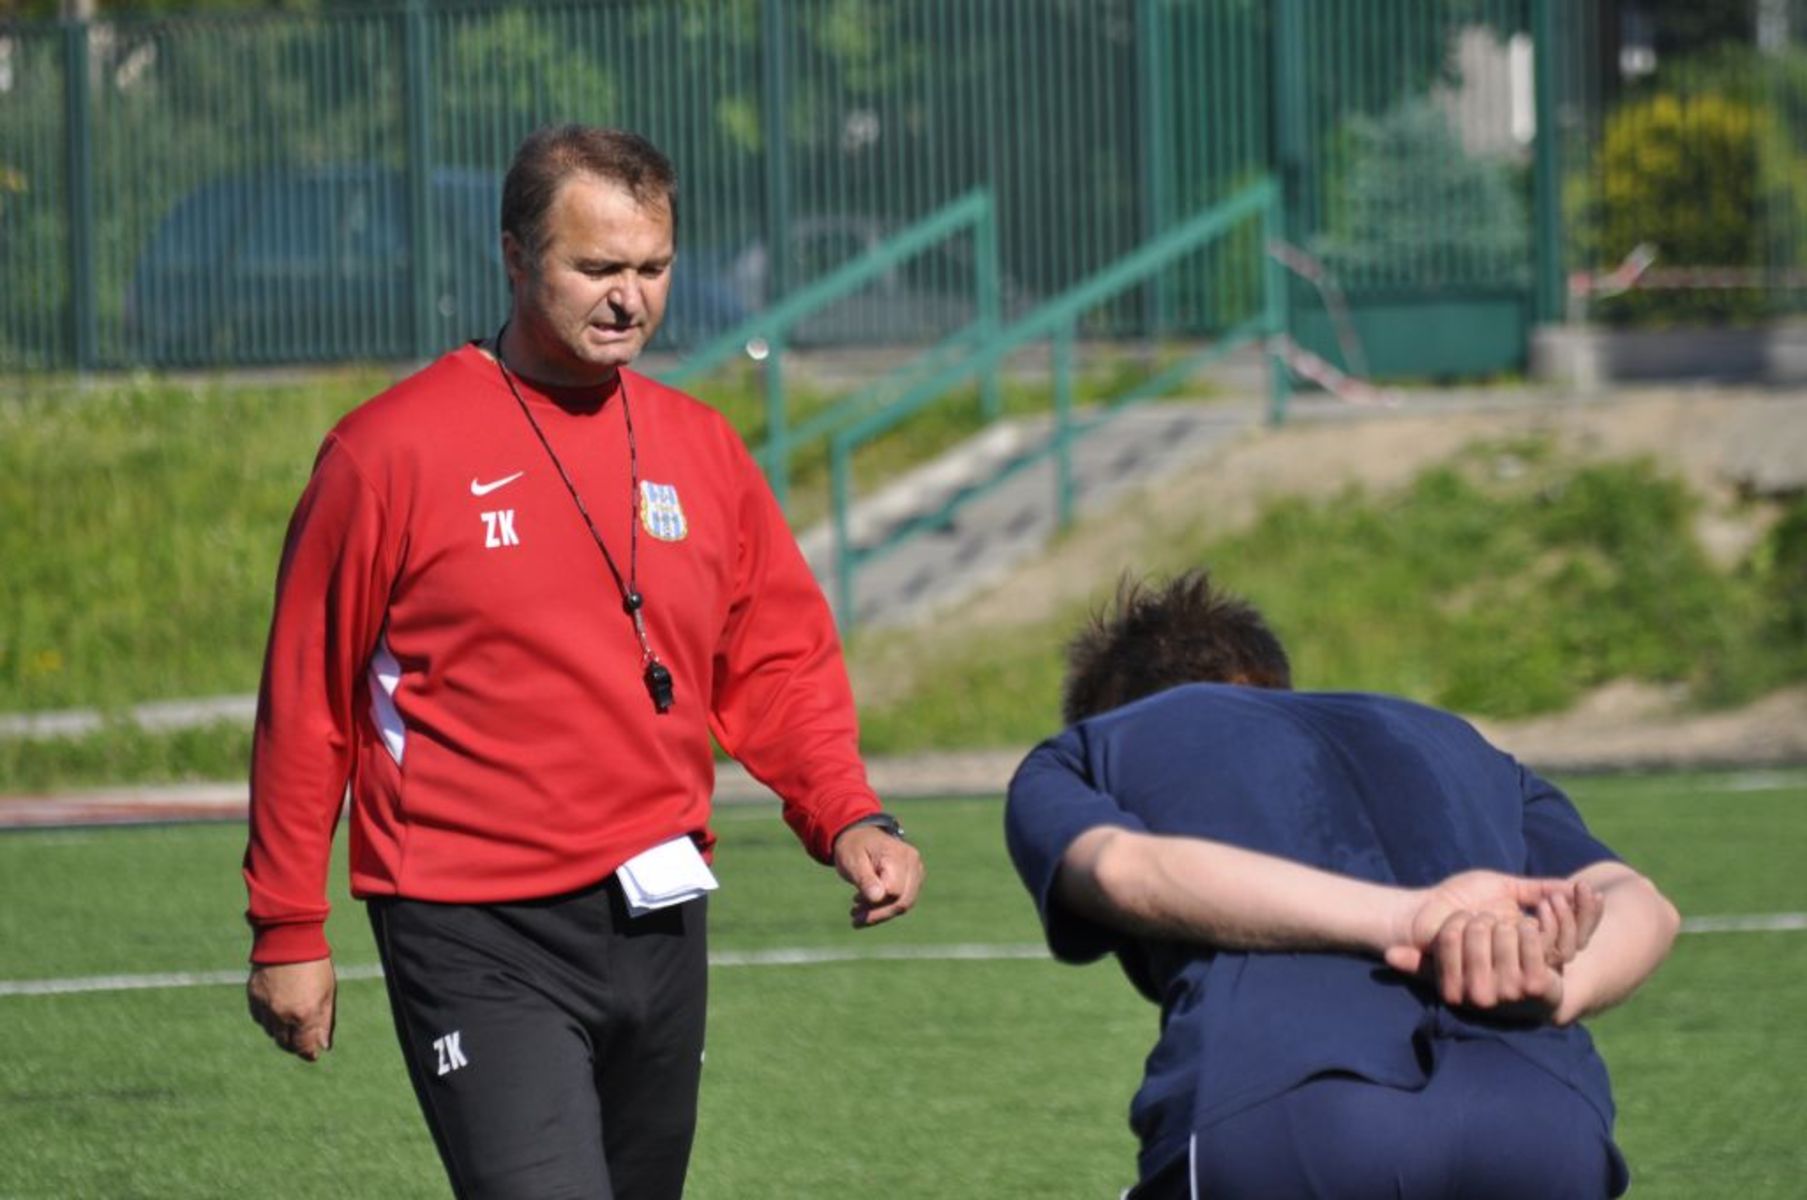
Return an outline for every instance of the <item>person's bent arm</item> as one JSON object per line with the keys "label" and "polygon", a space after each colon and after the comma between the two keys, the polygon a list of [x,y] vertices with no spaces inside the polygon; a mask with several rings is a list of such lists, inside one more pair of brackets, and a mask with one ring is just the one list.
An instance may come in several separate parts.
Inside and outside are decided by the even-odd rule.
{"label": "person's bent arm", "polygon": [[1150,834],[1102,826],[1087,831],[1074,840],[1063,859],[1056,886],[1061,901],[1096,923],[1138,936],[1199,942],[1234,950],[1343,950],[1379,955],[1400,939],[1414,906],[1407,891],[1343,877],[1266,854],[1200,838]]}
{"label": "person's bent arm", "polygon": [[1524,879],[1489,871],[1466,872],[1432,888],[1416,889],[1368,882],[1208,839],[1150,834],[1102,825],[1079,834],[1063,856],[1056,884],[1059,901],[1098,924],[1134,935],[1201,942],[1225,949],[1259,951],[1342,951],[1370,954],[1405,972],[1417,971],[1442,922],[1434,914],[1459,911],[1490,912],[1517,920],[1549,897],[1569,890],[1565,881]]}
{"label": "person's bent arm", "polygon": [[1566,1025],[1623,1001],[1656,970],[1668,953],[1680,927],[1680,913],[1649,879],[1620,861],[1599,862],[1576,872],[1572,878],[1599,893],[1604,907],[1598,925],[1585,946],[1563,970],[1563,994],[1553,1018],[1556,1023]]}

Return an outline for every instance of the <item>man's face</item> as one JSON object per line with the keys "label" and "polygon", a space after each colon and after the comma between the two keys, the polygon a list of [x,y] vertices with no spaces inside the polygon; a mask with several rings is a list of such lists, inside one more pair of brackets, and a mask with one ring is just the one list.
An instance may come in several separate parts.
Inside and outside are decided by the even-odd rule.
{"label": "man's face", "polygon": [[543,250],[537,258],[510,234],[503,234],[504,252],[514,296],[513,322],[526,344],[530,361],[511,364],[527,375],[551,383],[579,385],[606,382],[617,368],[634,360],[652,337],[663,316],[670,286],[674,244],[670,208],[661,201],[642,206],[624,187],[581,172],[560,184],[545,221]]}

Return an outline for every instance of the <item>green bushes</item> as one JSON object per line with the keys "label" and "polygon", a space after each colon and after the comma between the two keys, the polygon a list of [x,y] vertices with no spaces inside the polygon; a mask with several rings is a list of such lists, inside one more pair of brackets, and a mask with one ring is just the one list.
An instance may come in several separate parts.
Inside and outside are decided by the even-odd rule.
{"label": "green bushes", "polygon": [[1792,507],[1773,528],[1758,555],[1753,569],[1769,600],[1766,632],[1774,650],[1788,670],[1807,675],[1807,496],[1796,500]]}
{"label": "green bushes", "polygon": [[1202,557],[1266,607],[1289,642],[1304,686],[1396,691],[1467,712],[1505,718],[1563,709],[1590,688],[1622,677],[1681,684],[1703,703],[1741,700],[1781,681],[1762,628],[1768,583],[1755,568],[1731,575],[1715,570],[1691,533],[1696,502],[1683,486],[1643,461],[1573,467],[1534,445],[1477,450],[1455,464],[1430,470],[1398,497],[1377,501],[1352,492],[1331,505],[1284,504],[1243,535],[1202,551]]}
{"label": "green bushes", "polygon": [[[1593,175],[1573,177],[1568,188],[1570,229],[1582,264],[1599,270],[1615,266],[1641,243],[1657,248],[1656,267],[1779,268],[1803,266],[1803,239],[1807,234],[1807,160],[1798,152],[1800,121],[1807,112],[1807,65],[1793,58],[1739,53],[1720,54],[1667,68],[1660,90],[1621,103],[1605,121]],[[1633,292],[1599,301],[1593,315],[1612,323],[1645,325],[1703,321],[1749,323],[1772,313],[1776,292],[1753,283],[1750,287]]]}
{"label": "green bushes", "polygon": [[[1607,121],[1601,149],[1597,246],[1601,266],[1617,263],[1644,242],[1656,247],[1660,266],[1750,267],[1762,265],[1758,155],[1759,109],[1716,93],[1687,98],[1660,93],[1649,100],[1623,106]],[[1610,321],[1645,323],[1682,319],[1751,320],[1763,315],[1764,299],[1760,290],[1675,294],[1633,293],[1603,301],[1598,314]]]}
{"label": "green bushes", "polygon": [[1492,284],[1524,275],[1530,259],[1530,234],[1521,180],[1507,163],[1466,152],[1443,107],[1429,98],[1405,102],[1381,115],[1351,115],[1335,140],[1326,194],[1331,198],[1327,229],[1312,245],[1347,289],[1394,286],[1435,287],[1477,282]]}

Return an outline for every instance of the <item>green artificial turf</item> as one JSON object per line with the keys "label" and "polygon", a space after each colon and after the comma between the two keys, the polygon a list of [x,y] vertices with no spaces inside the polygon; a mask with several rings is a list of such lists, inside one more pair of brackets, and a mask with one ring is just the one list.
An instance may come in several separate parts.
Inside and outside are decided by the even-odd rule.
{"label": "green artificial turf", "polygon": [[[1004,857],[996,798],[897,803],[930,868],[921,908],[897,925],[856,933],[846,929],[847,888],[803,856],[771,807],[736,807],[719,813],[721,891],[712,906],[713,951],[742,956],[784,948],[875,955],[960,945],[998,948],[990,958],[716,966],[713,972],[709,1047],[690,1197],[705,1200],[891,1195],[901,1197],[1111,1196],[1132,1178],[1134,1143],[1123,1122],[1157,1018],[1108,963],[1080,969],[1009,955],[1037,942],[1036,920]],[[0,995],[7,1053],[0,1056],[0,1198],[446,1196],[446,1188],[402,1071],[380,982],[362,977],[342,983],[337,1049],[316,1067],[280,1056],[249,1021],[236,983],[46,996]],[[1807,932],[1684,934],[1671,960],[1634,1001],[1590,1022],[1615,1076],[1622,1142],[1640,1197],[1792,1197],[1807,1174],[1798,1083],[1807,1065],[1797,991],[1807,969]],[[235,980],[244,956],[239,826],[199,825],[0,834],[0,981],[222,971]],[[1657,879],[1690,917],[1807,911],[1807,887],[1797,869],[1807,845],[1807,772],[1585,778],[1570,787],[1596,832]],[[343,900],[331,930],[341,964],[366,968],[375,960],[359,906]]]}

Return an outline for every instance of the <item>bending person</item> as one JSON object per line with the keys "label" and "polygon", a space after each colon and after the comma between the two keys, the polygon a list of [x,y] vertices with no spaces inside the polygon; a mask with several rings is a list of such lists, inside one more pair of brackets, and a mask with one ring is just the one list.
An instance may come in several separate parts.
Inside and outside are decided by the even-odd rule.
{"label": "bending person", "polygon": [[1011,784],[1006,819],[1009,852],[1040,910],[1054,955],[1081,964],[1114,952],[1131,981],[1162,1009],[1161,1033],[1130,1114],[1142,1148],[1134,1197],[1599,1197],[1620,1195],[1629,1178],[1612,1136],[1614,1110],[1606,1068],[1578,1020],[1627,997],[1664,959],[1680,922],[1674,907],[1588,831],[1567,798],[1449,713],[1378,695],[1292,693],[1286,652],[1253,608],[1216,592],[1201,571],[1154,590],[1126,584],[1115,606],[1073,642],[1064,698],[1069,729],[1031,752]]}

